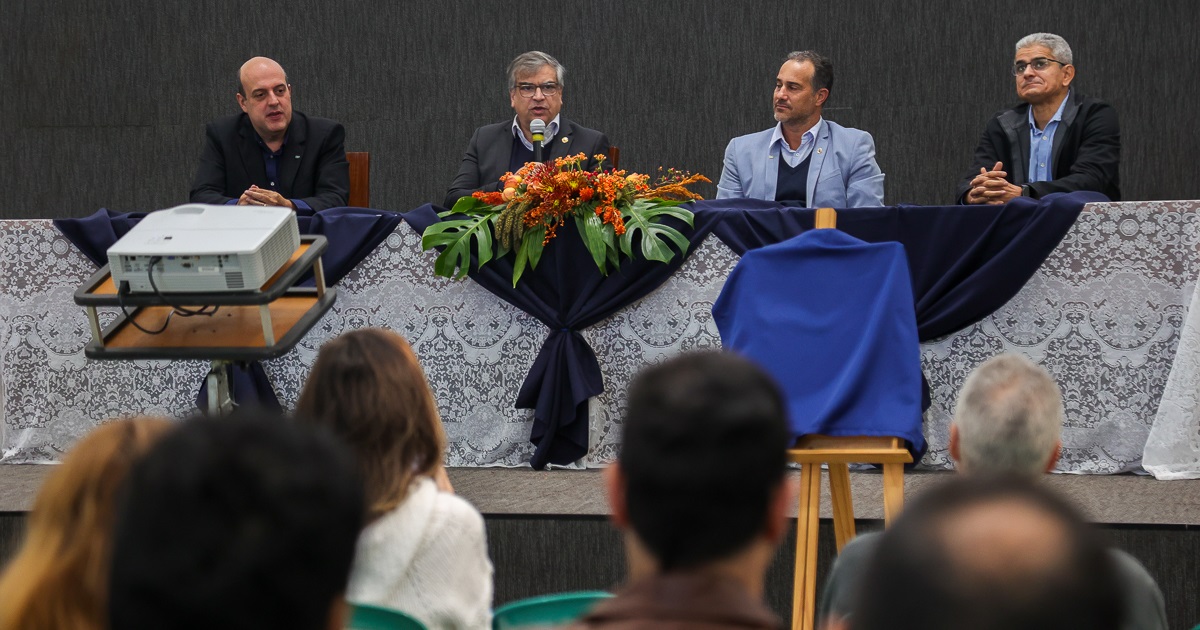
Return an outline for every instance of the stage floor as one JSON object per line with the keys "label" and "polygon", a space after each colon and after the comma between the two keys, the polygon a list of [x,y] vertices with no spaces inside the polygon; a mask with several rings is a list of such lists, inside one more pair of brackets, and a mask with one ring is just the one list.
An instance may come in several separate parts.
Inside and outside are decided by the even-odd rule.
{"label": "stage floor", "polygon": [[[602,473],[597,470],[564,470],[536,471],[525,468],[452,468],[448,472],[457,493],[470,501],[485,515],[531,516],[607,516],[609,512],[603,489]],[[1072,500],[1095,523],[1123,525],[1200,525],[1200,480],[1160,481],[1146,475],[1077,475],[1055,474],[1046,476],[1046,483]],[[0,465],[0,512],[26,512],[31,508],[34,497],[45,475],[52,469],[53,465]],[[863,471],[850,474],[857,519],[882,519],[882,475],[876,471]],[[909,498],[954,473],[916,471],[905,474],[905,495]],[[831,518],[827,480],[823,480],[821,518]],[[790,514],[796,515],[794,503]]]}

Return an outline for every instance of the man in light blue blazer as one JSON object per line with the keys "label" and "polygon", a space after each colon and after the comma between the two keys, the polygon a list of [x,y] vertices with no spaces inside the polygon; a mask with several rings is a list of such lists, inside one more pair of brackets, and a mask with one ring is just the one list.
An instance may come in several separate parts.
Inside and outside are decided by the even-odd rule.
{"label": "man in light blue blazer", "polygon": [[838,208],[883,206],[884,175],[875,159],[875,148],[871,134],[823,119],[822,109],[829,96],[833,81],[832,64],[828,59],[812,51],[798,51],[788,55],[778,74],[773,98],[774,116],[778,123],[774,128],[732,139],[726,149],[722,174],[719,181],[717,198],[750,198],[796,202],[805,207],[829,207]]}

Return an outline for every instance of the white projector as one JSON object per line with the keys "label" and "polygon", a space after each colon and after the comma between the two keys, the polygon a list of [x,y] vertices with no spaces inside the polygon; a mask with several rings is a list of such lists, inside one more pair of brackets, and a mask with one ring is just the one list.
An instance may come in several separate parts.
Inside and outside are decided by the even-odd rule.
{"label": "white projector", "polygon": [[263,286],[290,258],[300,244],[297,221],[293,210],[279,207],[227,206],[189,204],[150,213],[107,251],[113,282],[119,287],[126,281],[131,292],[191,293],[253,291]]}

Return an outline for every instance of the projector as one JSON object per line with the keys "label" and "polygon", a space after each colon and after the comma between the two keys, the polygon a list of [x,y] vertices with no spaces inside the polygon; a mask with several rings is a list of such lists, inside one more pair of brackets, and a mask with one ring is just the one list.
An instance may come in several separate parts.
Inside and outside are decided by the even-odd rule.
{"label": "projector", "polygon": [[289,260],[300,244],[297,220],[293,210],[279,207],[231,206],[189,204],[150,213],[107,251],[113,281],[119,287],[127,281],[129,292],[193,293],[253,291],[259,289]]}

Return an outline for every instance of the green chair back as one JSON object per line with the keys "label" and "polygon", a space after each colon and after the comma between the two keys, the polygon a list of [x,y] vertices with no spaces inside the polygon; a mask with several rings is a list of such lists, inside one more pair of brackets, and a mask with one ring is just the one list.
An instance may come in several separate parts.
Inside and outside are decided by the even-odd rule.
{"label": "green chair back", "polygon": [[350,603],[351,613],[346,630],[426,630],[426,626],[418,620],[400,611],[378,606],[354,603]]}
{"label": "green chair back", "polygon": [[493,617],[493,630],[508,630],[520,628],[551,627],[569,623],[581,617],[601,600],[612,597],[610,593],[602,591],[582,591],[555,594],[536,597],[510,602],[495,611]]}

